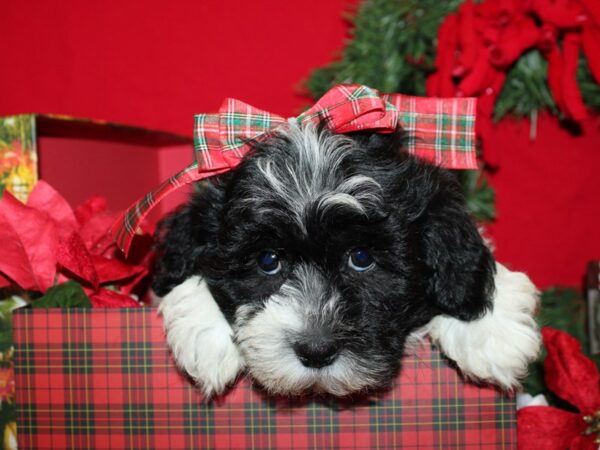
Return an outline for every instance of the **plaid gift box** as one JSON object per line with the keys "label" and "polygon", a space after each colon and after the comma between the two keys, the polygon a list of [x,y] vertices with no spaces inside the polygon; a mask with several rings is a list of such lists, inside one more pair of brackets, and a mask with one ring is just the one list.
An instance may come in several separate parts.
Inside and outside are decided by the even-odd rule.
{"label": "plaid gift box", "polygon": [[14,317],[14,332],[17,393],[17,416],[19,449],[111,448],[162,449],[224,448],[245,449],[304,449],[347,448],[358,449],[413,448],[500,449],[516,447],[516,425],[514,401],[491,388],[465,383],[436,349],[427,347],[403,361],[403,368],[392,389],[371,397],[340,400],[330,398],[302,399],[270,398],[243,378],[225,395],[207,403],[185,377],[177,371],[166,347],[161,322],[153,309],[96,310],[19,310]]}

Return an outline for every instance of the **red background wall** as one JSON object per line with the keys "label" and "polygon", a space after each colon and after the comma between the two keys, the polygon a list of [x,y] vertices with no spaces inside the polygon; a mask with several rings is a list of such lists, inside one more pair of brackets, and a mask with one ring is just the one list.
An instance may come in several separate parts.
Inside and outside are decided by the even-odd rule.
{"label": "red background wall", "polygon": [[[299,95],[299,83],[316,67],[330,61],[343,46],[348,27],[340,17],[356,0],[306,0],[299,2],[276,0],[144,1],[4,0],[0,8],[1,49],[0,54],[0,115],[28,112],[58,113],[138,125],[191,135],[193,113],[215,110],[225,96],[237,97],[259,107],[285,115],[297,113],[309,100]],[[498,220],[490,229],[500,259],[515,269],[526,270],[540,287],[558,283],[579,286],[587,259],[600,257],[599,209],[600,123],[593,120],[585,125],[586,136],[574,140],[552,120],[540,127],[538,140],[533,144],[528,141],[528,125],[501,124],[496,144],[503,154],[501,169],[490,178],[497,189]]]}

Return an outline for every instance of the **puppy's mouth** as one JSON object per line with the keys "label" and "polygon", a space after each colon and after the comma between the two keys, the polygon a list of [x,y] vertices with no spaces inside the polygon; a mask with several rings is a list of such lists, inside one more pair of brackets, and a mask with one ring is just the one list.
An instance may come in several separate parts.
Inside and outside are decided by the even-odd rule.
{"label": "puppy's mouth", "polygon": [[277,361],[264,359],[265,355],[254,351],[250,354],[245,352],[246,365],[249,375],[260,385],[272,394],[291,396],[297,396],[319,394],[328,394],[341,397],[360,392],[365,392],[376,386],[386,383],[389,370],[375,361],[366,361],[342,349],[333,356],[328,356],[331,360],[326,363],[323,359],[318,362],[311,360],[308,367],[289,346],[288,351],[281,353]]}
{"label": "puppy's mouth", "polygon": [[[297,395],[315,392],[343,396],[372,388],[387,382],[393,369],[386,352],[360,344],[360,332],[350,323],[342,319],[340,311],[340,295],[331,291],[322,276],[309,267],[297,268],[302,273],[281,288],[279,292],[260,305],[242,305],[236,310],[235,331],[235,341],[243,356],[248,374],[259,384],[272,394]],[[311,294],[312,290],[319,294]]]}

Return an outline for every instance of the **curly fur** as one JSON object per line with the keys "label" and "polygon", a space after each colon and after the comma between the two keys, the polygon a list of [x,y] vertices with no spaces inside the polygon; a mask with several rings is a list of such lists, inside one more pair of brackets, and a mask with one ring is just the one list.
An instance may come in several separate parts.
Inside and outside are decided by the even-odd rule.
{"label": "curly fur", "polygon": [[[523,362],[529,358],[518,339],[530,339],[537,331],[530,320],[532,291],[518,288],[494,295],[495,261],[466,211],[461,191],[452,173],[418,160],[400,149],[403,133],[336,135],[321,127],[292,125],[257,143],[235,171],[202,182],[189,202],[161,224],[153,288],[158,295],[167,296],[161,308],[169,343],[179,364],[209,393],[220,393],[243,365],[255,380],[274,393],[296,393],[315,390],[341,395],[388,384],[397,372],[409,338],[428,324],[428,330],[468,374],[507,385],[523,373]],[[515,342],[495,347],[490,339],[483,350],[478,350],[476,340],[464,336],[480,333],[481,323],[492,323],[499,332],[514,330]],[[349,253],[356,248],[369,249],[375,265],[362,273],[350,268]],[[259,269],[256,259],[264,249],[277,252],[281,261],[280,271],[269,275]],[[522,356],[514,365],[504,362],[494,367],[482,360],[491,358],[495,350]],[[224,365],[212,364],[220,358],[211,354],[203,368],[205,349],[219,349],[228,359]],[[219,314],[202,315],[209,297]],[[456,335],[453,345],[439,337],[447,332]],[[218,317],[213,328],[207,321],[207,317]],[[496,281],[508,277],[501,268]],[[518,291],[518,299],[503,301]],[[509,317],[504,327],[495,324]],[[462,326],[450,325],[448,317]]]}

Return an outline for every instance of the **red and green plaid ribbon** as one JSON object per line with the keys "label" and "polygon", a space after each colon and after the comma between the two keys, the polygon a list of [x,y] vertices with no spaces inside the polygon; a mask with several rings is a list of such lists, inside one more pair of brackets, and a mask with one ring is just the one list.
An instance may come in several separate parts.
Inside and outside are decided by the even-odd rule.
{"label": "red and green plaid ribbon", "polygon": [[[381,94],[376,90],[360,85],[337,85],[330,90],[312,107],[294,119],[300,124],[323,122],[335,133],[347,133],[364,130],[369,130],[380,133],[391,133],[400,125],[408,134],[407,151],[435,164],[451,169],[473,169],[477,167],[475,152],[475,98],[426,98],[394,94]],[[235,168],[250,148],[248,141],[267,135],[288,122],[285,118],[261,110],[235,99],[226,99],[217,114],[200,114],[195,117],[195,130],[194,134],[196,161],[177,174],[171,177],[126,210],[113,227],[112,235],[119,246],[126,254],[140,223],[153,207],[165,196],[183,186],[193,182],[229,171]]]}

